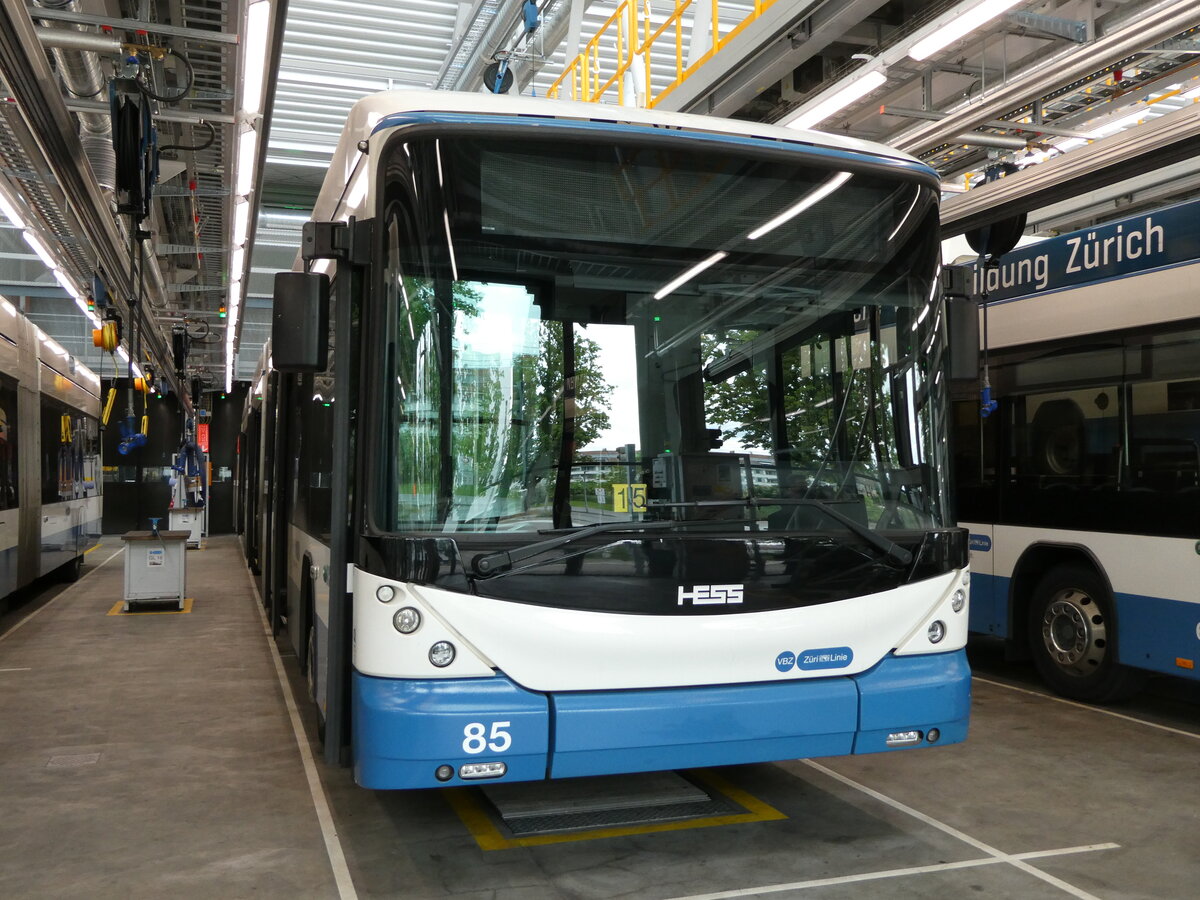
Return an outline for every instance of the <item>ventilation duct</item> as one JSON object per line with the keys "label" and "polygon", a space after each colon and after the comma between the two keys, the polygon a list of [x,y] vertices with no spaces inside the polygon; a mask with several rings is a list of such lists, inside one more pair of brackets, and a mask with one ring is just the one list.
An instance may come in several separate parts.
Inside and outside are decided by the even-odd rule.
{"label": "ventilation duct", "polygon": [[[48,35],[42,41],[54,59],[57,71],[67,92],[75,98],[104,101],[107,81],[96,53],[62,45],[91,45],[94,40],[108,40],[83,25],[63,23],[42,23],[46,26],[39,29],[39,33]],[[110,116],[107,112],[77,112],[80,125],[79,139],[101,189],[110,192],[115,191],[116,175],[115,157],[112,141]],[[78,0],[35,0],[37,5],[49,9],[80,12]],[[120,45],[113,42],[115,51],[120,52]],[[53,32],[63,32],[57,41]],[[81,33],[81,37],[74,37],[72,33]]]}

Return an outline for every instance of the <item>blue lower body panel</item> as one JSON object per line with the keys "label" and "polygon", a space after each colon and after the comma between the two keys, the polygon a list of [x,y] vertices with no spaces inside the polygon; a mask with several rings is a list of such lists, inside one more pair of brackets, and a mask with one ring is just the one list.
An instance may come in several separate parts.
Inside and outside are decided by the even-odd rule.
{"label": "blue lower body panel", "polygon": [[969,630],[973,632],[1006,638],[1010,637],[1009,632],[1009,593],[1010,578],[972,572],[970,582]]}
{"label": "blue lower body panel", "polygon": [[1115,596],[1119,636],[1118,657],[1122,664],[1191,679],[1200,678],[1200,605],[1176,600],[1117,592]]}
{"label": "blue lower body panel", "polygon": [[[360,786],[382,789],[433,787],[445,784],[434,776],[440,765],[450,765],[457,771],[462,764],[502,760],[507,766],[507,781],[543,780],[547,775],[548,735],[549,721],[546,696],[524,690],[505,678],[434,680],[404,680],[367,677],[355,672],[353,676],[352,732],[355,779]],[[461,783],[456,775],[452,783]]]}
{"label": "blue lower body panel", "polygon": [[813,680],[742,685],[636,691],[569,693],[550,697],[555,717],[555,750],[550,769],[552,777],[569,777],[767,761],[814,756],[850,754],[858,713],[855,686],[848,677]]}
{"label": "blue lower body panel", "polygon": [[[891,657],[860,675],[726,686],[546,694],[525,690],[504,677],[421,681],[353,676],[353,735],[356,782],[365,787],[382,789],[432,787],[465,783],[456,773],[463,764],[503,762],[507,768],[500,781],[524,781],[887,751],[886,735],[899,731],[919,731],[925,744],[932,729],[940,733],[937,746],[966,738],[970,699],[970,676],[964,650],[951,653],[909,657]],[[444,764],[456,772],[448,781],[439,780],[434,772]]]}
{"label": "blue lower body panel", "polygon": [[888,657],[867,672],[852,677],[858,685],[860,696],[860,719],[853,752],[857,754],[904,748],[886,746],[887,734],[917,729],[926,741],[934,728],[938,733],[936,745],[963,742],[967,736],[971,695],[971,676],[964,649],[953,653],[904,657]]}

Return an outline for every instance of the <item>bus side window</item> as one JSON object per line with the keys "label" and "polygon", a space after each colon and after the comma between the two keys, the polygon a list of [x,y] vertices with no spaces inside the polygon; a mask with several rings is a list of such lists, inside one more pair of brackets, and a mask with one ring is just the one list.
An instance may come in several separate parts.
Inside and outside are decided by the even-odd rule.
{"label": "bus side window", "polygon": [[1185,536],[1195,534],[1200,496],[1200,382],[1191,380],[1136,383],[1130,386],[1128,474],[1129,496],[1132,504],[1126,517],[1138,528],[1159,533]]}
{"label": "bus side window", "polygon": [[999,428],[1000,412],[985,418],[980,415],[980,406],[977,396],[954,402],[952,416],[954,463],[958,487],[957,502],[957,519],[969,521],[992,521],[996,515],[996,438]]}

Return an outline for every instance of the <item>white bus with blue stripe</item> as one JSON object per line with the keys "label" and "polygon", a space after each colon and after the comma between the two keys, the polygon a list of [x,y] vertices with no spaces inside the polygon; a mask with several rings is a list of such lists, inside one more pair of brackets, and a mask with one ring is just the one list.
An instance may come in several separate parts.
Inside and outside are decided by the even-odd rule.
{"label": "white bus with blue stripe", "polygon": [[101,485],[99,438],[100,379],[27,319],[6,298],[0,297],[0,600],[40,577],[54,573],[70,581],[78,576],[85,553],[98,542],[101,531]]}
{"label": "white bus with blue stripe", "polygon": [[357,783],[370,788],[428,788],[487,779],[519,781],[941,746],[965,740],[969,715],[967,533],[949,522],[946,322],[938,286],[937,176],[924,164],[879,145],[749,123],[555,101],[431,92],[378,94],[355,105],[306,233],[299,271],[277,276],[273,344],[246,420],[260,444],[255,543],[266,601],[308,671],[331,762],[349,745]]}
{"label": "white bus with blue stripe", "polygon": [[972,630],[1006,639],[1017,653],[1030,653],[1045,681],[1061,695],[1100,703],[1131,694],[1150,672],[1196,678],[1200,649],[1200,358],[1200,203],[1188,202],[1046,240],[1006,254],[975,288],[987,288],[989,376],[999,407],[993,415],[980,417],[977,399],[956,401],[955,451],[960,523],[971,531]]}

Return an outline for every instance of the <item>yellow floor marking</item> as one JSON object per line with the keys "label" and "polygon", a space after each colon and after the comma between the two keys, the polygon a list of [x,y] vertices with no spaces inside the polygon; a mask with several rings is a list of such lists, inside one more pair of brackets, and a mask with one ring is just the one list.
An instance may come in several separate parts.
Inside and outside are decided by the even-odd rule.
{"label": "yellow floor marking", "polygon": [[788,817],[766,803],[735,787],[710,770],[692,770],[691,775],[747,810],[743,813],[701,817],[642,825],[619,826],[557,834],[522,837],[506,837],[497,829],[488,813],[479,805],[472,791],[466,788],[451,788],[443,791],[447,800],[482,850],[489,851],[609,838],[786,819]]}
{"label": "yellow floor marking", "polygon": [[95,550],[100,548],[104,544],[98,543],[83,552],[85,556]]}
{"label": "yellow floor marking", "polygon": [[[192,612],[194,598],[183,598],[183,609],[150,609],[134,611],[124,611],[125,601],[118,601],[109,611],[106,615],[111,616],[184,614]],[[136,605],[138,601],[131,601]],[[143,603],[147,603],[148,601],[139,601]]]}

